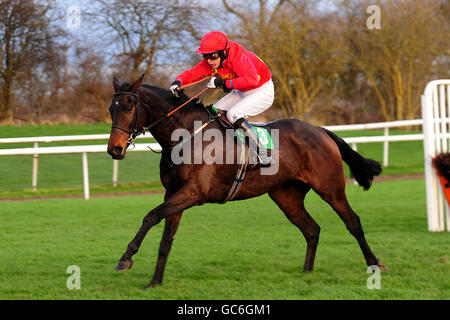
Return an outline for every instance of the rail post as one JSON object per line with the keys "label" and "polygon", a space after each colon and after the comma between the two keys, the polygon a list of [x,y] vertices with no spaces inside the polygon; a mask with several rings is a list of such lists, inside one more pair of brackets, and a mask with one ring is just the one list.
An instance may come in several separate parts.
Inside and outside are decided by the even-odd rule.
{"label": "rail post", "polygon": [[117,160],[113,160],[113,186],[116,187],[118,183],[118,171],[119,161]]}
{"label": "rail post", "polygon": [[[38,170],[39,153],[38,155],[37,153],[33,155],[33,160],[32,179],[32,191],[35,192],[36,192],[37,188]],[[39,146],[39,144],[38,142],[34,142],[34,148],[36,148],[36,150]]]}
{"label": "rail post", "polygon": [[82,152],[83,173],[84,194],[84,198],[87,200],[90,198],[89,185],[88,163],[87,153],[88,152]]}
{"label": "rail post", "polygon": [[[388,166],[389,150],[389,142],[387,141],[385,141],[383,147],[383,166],[386,167]],[[384,135],[385,137],[389,136],[389,129],[390,128],[386,127],[384,129]]]}

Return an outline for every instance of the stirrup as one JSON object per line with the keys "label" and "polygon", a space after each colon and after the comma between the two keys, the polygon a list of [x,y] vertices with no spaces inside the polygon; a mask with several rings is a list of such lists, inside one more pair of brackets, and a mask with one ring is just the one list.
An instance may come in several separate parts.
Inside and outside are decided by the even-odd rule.
{"label": "stirrup", "polygon": [[258,157],[258,163],[263,167],[270,167],[271,165],[275,163],[275,161],[272,156],[268,155],[261,157],[259,154]]}
{"label": "stirrup", "polygon": [[[256,154],[256,163],[250,164],[248,165],[248,169],[251,170],[253,170],[261,167],[265,168],[269,167],[273,164],[275,164],[275,161],[272,156],[268,155],[266,155],[262,157],[257,153]],[[249,151],[253,153],[255,151]]]}

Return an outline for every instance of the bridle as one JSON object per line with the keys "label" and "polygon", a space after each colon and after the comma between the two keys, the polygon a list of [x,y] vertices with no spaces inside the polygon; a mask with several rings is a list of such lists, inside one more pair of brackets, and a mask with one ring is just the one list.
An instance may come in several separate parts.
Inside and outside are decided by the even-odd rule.
{"label": "bridle", "polygon": [[[114,94],[114,98],[115,97],[123,95],[130,95],[135,97],[136,99],[135,108],[135,112],[133,116],[133,120],[131,125],[131,129],[126,129],[115,124],[112,124],[111,128],[114,129],[112,128],[118,129],[130,135],[129,140],[128,138],[127,142],[134,147],[134,141],[136,137],[143,133],[145,133],[145,130],[149,128],[150,127],[144,127],[143,125],[142,129],[138,130],[139,117],[141,109],[141,105],[139,97],[139,91],[137,91],[138,93],[129,92],[123,91],[125,92],[118,92]],[[150,110],[150,107],[145,104],[144,105],[145,107]]]}

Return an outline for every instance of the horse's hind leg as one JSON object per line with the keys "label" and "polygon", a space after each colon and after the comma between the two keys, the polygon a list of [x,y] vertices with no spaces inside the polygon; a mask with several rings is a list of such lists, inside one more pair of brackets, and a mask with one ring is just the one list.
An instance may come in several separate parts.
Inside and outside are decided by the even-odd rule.
{"label": "horse's hind leg", "polygon": [[155,272],[151,281],[146,287],[149,287],[161,284],[162,282],[165,267],[175,234],[177,230],[182,213],[178,213],[168,216],[166,219],[164,231],[160,245],[157,263]]}
{"label": "horse's hind leg", "polygon": [[367,243],[358,215],[353,210],[347,200],[345,193],[345,181],[342,186],[338,186],[338,184],[330,185],[333,189],[322,191],[315,190],[338,214],[345,224],[350,233],[356,238],[362,251],[368,266],[373,265],[378,265],[378,260],[373,253]]}
{"label": "horse's hind leg", "polygon": [[285,214],[288,219],[302,231],[307,243],[307,249],[303,271],[312,271],[314,263],[316,251],[319,239],[320,227],[307,212],[304,206],[304,199],[306,194],[310,188],[309,186],[301,182],[291,181],[282,186],[270,191],[269,194],[272,199],[280,208]]}

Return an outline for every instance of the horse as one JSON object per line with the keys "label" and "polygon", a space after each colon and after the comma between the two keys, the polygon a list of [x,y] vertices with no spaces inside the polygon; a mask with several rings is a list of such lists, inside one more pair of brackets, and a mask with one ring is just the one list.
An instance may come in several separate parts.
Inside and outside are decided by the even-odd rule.
{"label": "horse", "polygon": [[[189,208],[207,203],[222,203],[227,196],[240,164],[234,163],[188,163],[174,164],[171,158],[171,152],[178,142],[172,140],[171,135],[176,129],[183,128],[192,131],[194,121],[208,122],[211,117],[199,99],[191,101],[168,117],[168,113],[189,100],[184,93],[177,97],[173,96],[169,90],[143,83],[143,75],[131,84],[127,82],[121,83],[115,76],[112,82],[115,92],[109,111],[111,116],[112,123],[107,151],[114,159],[124,159],[127,149],[136,136],[148,130],[161,146],[160,175],[162,184],[165,189],[164,201],[146,215],[137,233],[116,265],[115,271],[127,271],[133,266],[132,256],[136,254],[149,229],[165,218],[165,225],[159,249],[155,272],[151,280],[144,288],[151,287],[162,284],[165,265],[183,212]],[[343,161],[349,166],[352,176],[360,186],[367,190],[371,187],[374,177],[381,173],[381,165],[376,161],[364,157],[354,150],[341,138],[327,129],[296,119],[283,119],[269,122],[265,128],[278,131],[279,135],[278,171],[272,175],[262,175],[260,170],[249,170],[233,201],[253,198],[267,193],[284,213],[290,222],[300,229],[307,243],[303,272],[312,272],[319,239],[320,227],[305,209],[304,202],[305,196],[311,189],[333,208],[342,220],[350,233],[357,241],[368,266],[377,266],[382,267],[367,243],[359,217],[350,206],[345,193],[346,181],[343,168]],[[225,130],[217,121],[209,121],[209,127],[218,130]],[[207,142],[202,142],[202,148],[207,147]]]}

